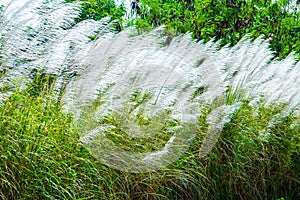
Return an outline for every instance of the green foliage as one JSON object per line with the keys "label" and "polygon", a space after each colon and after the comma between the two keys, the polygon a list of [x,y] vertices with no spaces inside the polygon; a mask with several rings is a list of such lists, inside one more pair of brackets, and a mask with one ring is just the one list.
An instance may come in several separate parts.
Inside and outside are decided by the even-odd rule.
{"label": "green foliage", "polygon": [[[104,17],[110,16],[112,20],[116,19],[121,20],[122,16],[124,16],[125,12],[125,8],[123,4],[119,7],[115,4],[114,0],[81,0],[81,14],[77,22],[80,21],[87,19],[91,19],[98,20],[102,19]],[[77,0],[75,0],[67,0],[67,2],[73,2]]]}
{"label": "green foliage", "polygon": [[294,51],[299,55],[300,51],[300,43],[298,38],[300,37],[300,12],[289,12],[283,8],[287,7],[287,1],[277,1],[273,4],[271,0],[261,1],[257,1],[251,0],[247,1],[241,0],[236,1],[222,0],[221,1],[209,0],[182,1],[176,0],[141,0],[143,16],[137,22],[137,27],[146,26],[153,26],[166,25],[169,29],[177,31],[181,33],[192,32],[195,39],[200,40],[208,41],[212,39],[221,40],[221,45],[229,44],[233,45],[237,43],[245,34],[249,34],[253,38],[263,35],[265,39],[270,39],[271,43],[270,47],[275,52],[275,56],[282,58]]}

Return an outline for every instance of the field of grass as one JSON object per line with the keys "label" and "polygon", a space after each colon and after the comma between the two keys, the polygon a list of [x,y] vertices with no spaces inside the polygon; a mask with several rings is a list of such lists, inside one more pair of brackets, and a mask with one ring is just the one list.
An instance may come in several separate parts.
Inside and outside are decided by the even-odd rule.
{"label": "field of grass", "polygon": [[84,146],[79,143],[80,131],[77,124],[70,115],[62,112],[61,104],[53,100],[48,79],[42,78],[24,90],[16,90],[11,97],[0,106],[0,199],[8,200],[15,199],[174,199],[299,199],[300,189],[300,117],[291,112],[285,116],[279,117],[285,105],[267,105],[262,102],[258,107],[251,106],[246,100],[223,130],[220,138],[208,156],[202,158],[198,156],[202,141],[208,127],[205,118],[210,110],[209,105],[199,120],[199,127],[197,136],[187,152],[177,161],[166,168],[158,171],[138,174],[128,173],[110,168],[94,158]]}

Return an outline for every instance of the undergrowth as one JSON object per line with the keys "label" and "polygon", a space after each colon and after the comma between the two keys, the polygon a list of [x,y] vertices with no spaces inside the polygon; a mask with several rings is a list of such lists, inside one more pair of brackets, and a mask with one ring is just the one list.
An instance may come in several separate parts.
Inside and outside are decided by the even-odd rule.
{"label": "undergrowth", "polygon": [[189,149],[179,160],[164,169],[155,172],[135,174],[127,173],[110,168],[93,158],[88,150],[78,142],[80,133],[72,116],[63,112],[60,103],[54,101],[51,95],[51,87],[40,83],[49,83],[49,77],[38,77],[43,80],[34,81],[32,85],[26,89],[16,91],[0,106],[0,199],[7,199],[281,199],[299,199],[300,189],[300,118],[293,113],[281,114],[285,105],[266,105],[262,103],[257,107],[251,106],[246,100],[230,121],[224,128],[221,137],[208,156],[204,158],[198,158],[201,142],[208,126],[204,120],[209,111],[209,107],[199,119],[199,126],[198,135]]}

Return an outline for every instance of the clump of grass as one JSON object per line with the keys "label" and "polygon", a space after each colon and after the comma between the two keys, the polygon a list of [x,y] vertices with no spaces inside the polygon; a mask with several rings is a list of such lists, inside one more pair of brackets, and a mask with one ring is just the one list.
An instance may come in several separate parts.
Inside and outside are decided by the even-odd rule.
{"label": "clump of grass", "polygon": [[268,105],[262,104],[257,107],[250,106],[247,101],[243,101],[241,108],[236,112],[231,121],[224,128],[220,139],[207,157],[203,158],[198,157],[199,149],[207,129],[205,118],[209,111],[209,105],[199,120],[198,134],[189,150],[177,161],[165,169],[149,173],[133,174],[111,169],[92,157],[89,152],[78,142],[80,133],[72,117],[62,111],[60,103],[53,100],[48,76],[39,76],[39,80],[33,81],[33,85],[22,91],[16,90],[3,104],[0,108],[0,199],[7,199],[258,199],[298,199],[300,192],[299,186],[300,174],[300,118],[292,112],[280,118],[284,105]]}
{"label": "clump of grass", "polygon": [[[254,199],[274,199],[282,197],[286,199],[295,199],[299,198],[299,194],[300,178],[299,174],[300,166],[300,135],[299,116],[295,115],[291,113],[281,116],[284,108],[284,104],[277,104],[267,105],[262,103],[257,107],[250,106],[246,100],[243,105],[228,124],[224,128],[220,139],[208,157],[197,161],[200,166],[194,166],[197,172],[202,172],[206,179],[203,190],[204,198],[229,199],[238,199],[243,198]],[[198,144],[196,141],[194,149],[197,150]]]}
{"label": "clump of grass", "polygon": [[[180,129],[180,123],[174,119],[168,118],[165,113],[161,113],[153,118],[143,119],[139,116],[133,118],[135,119],[128,119],[126,115],[125,116],[115,112],[110,114],[105,120],[109,124],[113,127],[106,135],[106,137],[119,146],[127,150],[134,152],[143,152],[156,151],[162,149],[170,138],[174,134],[176,130]],[[133,136],[135,130],[130,130],[130,126],[136,119],[140,120],[134,126],[138,126],[140,130],[145,136]],[[152,133],[154,134],[149,134],[149,132]],[[103,123],[103,121],[100,122]]]}
{"label": "clump of grass", "polygon": [[51,86],[48,85],[49,81],[49,76],[37,76],[32,85],[22,91],[17,89],[3,104],[0,108],[0,150],[1,154],[0,173],[0,195],[1,199],[113,199],[131,199],[135,197],[143,198],[147,196],[158,197],[164,196],[154,191],[160,187],[160,179],[171,180],[171,175],[157,173],[136,175],[122,172],[108,168],[92,157],[88,151],[79,143],[79,133],[71,116],[61,111],[61,106],[58,102],[54,101],[51,95]]}
{"label": "clump of grass", "polygon": [[97,110],[105,101],[104,97],[99,96],[97,100],[90,105],[86,107],[78,124],[80,129],[83,134],[94,128],[105,124],[106,126],[105,137],[107,138],[115,144],[121,149],[132,152],[139,152],[141,153],[161,150],[166,144],[166,143],[174,134],[182,129],[182,125],[179,120],[170,117],[171,111],[166,109],[158,112],[153,116],[143,105],[149,98],[148,94],[137,91],[128,98],[128,102],[125,103],[124,107],[109,111],[106,115],[99,118]]}
{"label": "clump of grass", "polygon": [[[72,166],[68,166],[71,157],[68,154],[75,144],[76,136],[71,126],[71,118],[65,114],[61,113],[60,108],[56,103],[52,101],[49,94],[47,94],[47,90],[39,91],[35,84],[22,91],[17,89],[4,103],[0,108],[1,156],[1,178],[0,195],[2,199],[23,198],[42,194],[47,196],[63,194],[61,186],[61,182],[69,182],[74,174],[72,174]],[[48,192],[44,189],[48,187]]]}

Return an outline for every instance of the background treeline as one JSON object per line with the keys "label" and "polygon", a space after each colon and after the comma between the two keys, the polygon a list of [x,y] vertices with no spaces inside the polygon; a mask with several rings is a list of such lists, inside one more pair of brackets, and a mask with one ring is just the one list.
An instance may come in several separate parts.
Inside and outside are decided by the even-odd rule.
{"label": "background treeline", "polygon": [[[280,0],[272,3],[272,0],[217,0],[141,0],[142,5],[143,19],[139,20],[138,24],[140,27],[145,26],[151,26],[166,25],[169,29],[183,33],[188,32],[192,32],[195,39],[207,41],[213,38],[220,40],[222,45],[230,43],[232,45],[236,44],[245,34],[249,34],[251,38],[255,38],[261,35],[271,40],[271,49],[275,51],[275,55],[282,58],[294,51],[300,54],[300,12],[297,13],[297,7],[292,5],[286,0]],[[298,11],[300,5],[298,3]]]}
{"label": "background treeline", "polygon": [[[81,4],[82,11],[80,16],[77,20],[77,22],[87,19],[91,19],[98,20],[103,19],[101,18],[109,16],[113,19],[117,19],[121,20],[121,18],[125,15],[126,9],[124,5],[122,3],[122,5],[118,7],[115,2],[114,0],[80,0]],[[75,2],[79,0],[66,0],[66,2],[70,3],[71,2]]]}
{"label": "background treeline", "polygon": [[[270,39],[270,48],[273,50],[276,57],[283,58],[292,52],[296,52],[298,59],[300,54],[300,11],[300,1],[295,1],[294,5],[287,0],[279,0],[274,2],[271,0],[207,0],[139,0],[140,9],[137,14],[137,18],[134,23],[140,30],[144,30],[162,25],[166,25],[169,30],[178,33],[182,33],[191,32],[196,40],[201,40],[208,41],[213,38],[221,41],[221,45],[229,44],[232,45],[236,44],[245,34],[249,34],[252,39],[262,35],[266,39]],[[94,0],[83,0],[83,7],[81,19],[93,18],[97,20],[109,15],[114,19],[121,19],[125,14],[126,9],[123,4],[118,8],[113,0],[104,0],[100,1]]]}

